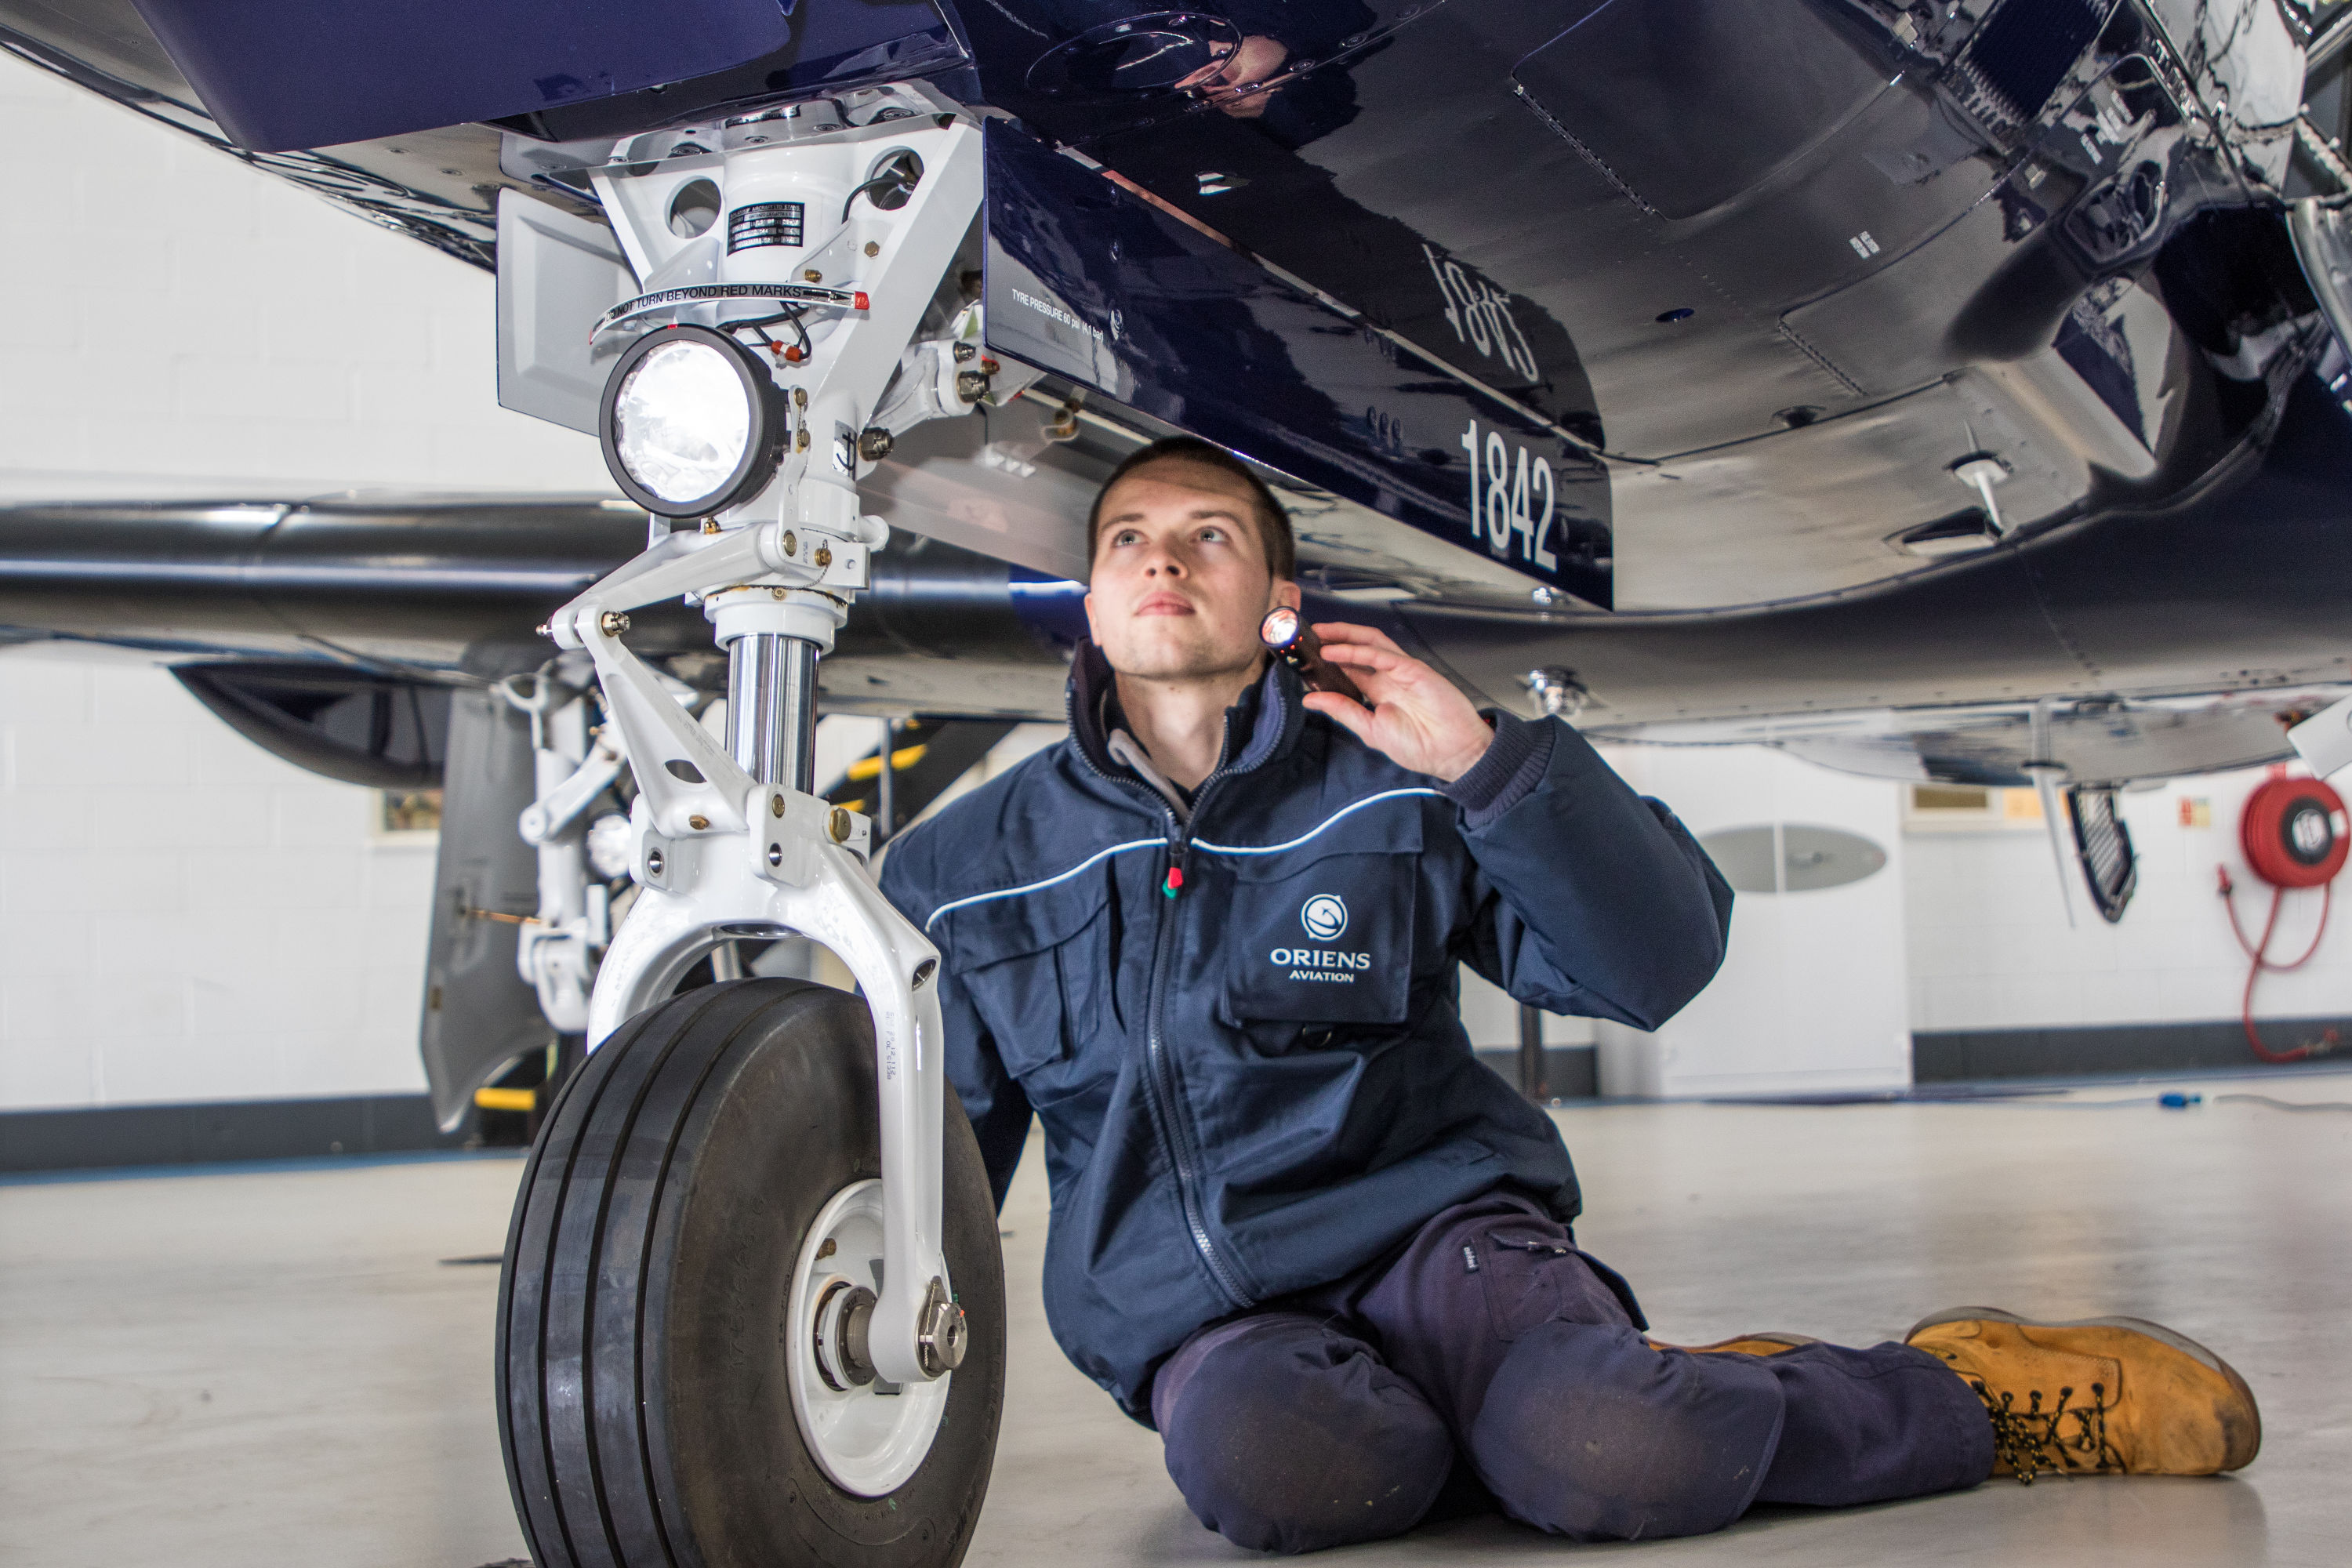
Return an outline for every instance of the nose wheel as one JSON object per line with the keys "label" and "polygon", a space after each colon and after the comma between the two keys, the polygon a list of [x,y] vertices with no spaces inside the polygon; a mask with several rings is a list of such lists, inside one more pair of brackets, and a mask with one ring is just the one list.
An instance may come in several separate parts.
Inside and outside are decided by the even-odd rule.
{"label": "nose wheel", "polygon": [[540,1568],[749,1568],[817,1563],[878,1568],[952,1568],[976,1524],[995,1447],[1003,1383],[1003,1278],[992,1200],[976,1143],[951,1092],[945,1103],[943,1272],[919,1321],[929,1380],[895,1385],[877,1376],[865,1343],[884,1252],[875,1054],[870,1012],[856,997],[806,983],[762,979],[709,986],[679,996],[625,1025],[575,1073],[547,1120],[519,1194],[501,1283],[499,1364],[502,1444],[520,1516]]}

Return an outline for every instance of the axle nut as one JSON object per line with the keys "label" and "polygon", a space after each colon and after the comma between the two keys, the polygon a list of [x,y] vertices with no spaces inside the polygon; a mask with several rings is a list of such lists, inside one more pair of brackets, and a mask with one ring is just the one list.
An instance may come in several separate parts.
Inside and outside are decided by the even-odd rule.
{"label": "axle nut", "polygon": [[888,430],[881,427],[869,427],[861,433],[858,439],[858,451],[861,458],[868,461],[878,461],[887,457],[895,446],[895,438]]}
{"label": "axle nut", "polygon": [[630,629],[631,623],[628,616],[623,612],[608,611],[600,616],[598,626],[602,634],[609,637],[617,637]]}
{"label": "axle nut", "polygon": [[935,1278],[930,1285],[923,1312],[918,1340],[919,1357],[925,1371],[936,1378],[956,1370],[965,1358],[969,1342],[969,1324],[963,1310],[948,1297],[942,1282]]}

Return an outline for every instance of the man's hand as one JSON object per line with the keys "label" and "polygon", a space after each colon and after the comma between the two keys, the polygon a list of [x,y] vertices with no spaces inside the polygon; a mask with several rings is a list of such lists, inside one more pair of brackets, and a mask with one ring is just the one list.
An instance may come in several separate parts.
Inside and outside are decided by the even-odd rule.
{"label": "man's hand", "polygon": [[1312,693],[1304,705],[1335,721],[1406,769],[1454,783],[1483,756],[1493,739],[1493,731],[1460,691],[1423,662],[1407,656],[1385,635],[1372,628],[1346,623],[1320,623],[1313,626],[1323,660],[1346,669],[1370,705],[1369,709],[1335,693]]}

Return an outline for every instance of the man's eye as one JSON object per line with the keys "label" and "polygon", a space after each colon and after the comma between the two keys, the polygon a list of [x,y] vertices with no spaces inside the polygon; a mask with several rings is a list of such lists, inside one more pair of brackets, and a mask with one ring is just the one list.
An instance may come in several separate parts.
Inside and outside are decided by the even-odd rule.
{"label": "man's eye", "polygon": [[1139,542],[1140,539],[1139,533],[1132,530],[1122,530],[1116,535],[1113,542],[1115,545],[1123,545]]}
{"label": "man's eye", "polygon": [[1226,540],[1225,531],[1219,527],[1210,526],[1202,530],[1199,537],[1204,542],[1223,542]]}

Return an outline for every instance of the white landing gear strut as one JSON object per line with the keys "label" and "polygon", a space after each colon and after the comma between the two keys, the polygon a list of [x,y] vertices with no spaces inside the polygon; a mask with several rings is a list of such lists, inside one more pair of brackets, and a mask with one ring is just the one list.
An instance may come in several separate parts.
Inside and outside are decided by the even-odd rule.
{"label": "white landing gear strut", "polygon": [[[851,104],[804,104],[727,128],[719,151],[692,161],[723,193],[723,215],[681,254],[658,183],[680,178],[667,163],[610,164],[596,184],[647,293],[607,314],[599,342],[665,320],[723,332],[783,323],[739,357],[774,382],[750,395],[774,412],[772,479],[752,494],[664,536],[551,617],[553,639],[593,658],[612,728],[638,784],[633,814],[638,898],[602,958],[583,1024],[591,1051],[626,1020],[663,1003],[695,961],[726,942],[803,935],[828,947],[856,978],[873,1018],[880,1108],[880,1201],[862,1195],[841,1224],[879,1231],[870,1320],[838,1325],[857,1348],[855,1369],[894,1393],[941,1381],[961,1359],[966,1326],[947,1279],[941,1242],[942,1039],[935,947],[881,898],[865,863],[870,824],[810,794],[817,668],[888,531],[858,509],[857,468],[887,450],[887,428],[908,414],[963,412],[951,342],[911,342],[979,207],[981,130],[908,89],[892,89]],[[679,595],[702,605],[730,658],[725,746],[683,711],[657,673],[624,645],[631,609]],[[651,377],[634,393],[617,384],[606,392],[605,449],[626,489],[660,498],[658,462],[633,470],[614,432],[624,425],[682,463],[740,433],[741,410],[714,405],[705,381],[659,406]],[[838,1483],[871,1497],[905,1479],[929,1443],[865,1434],[860,1453],[825,1460]]]}

